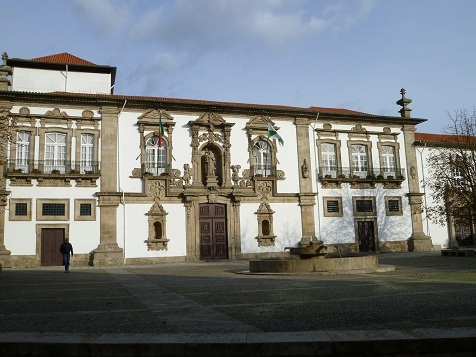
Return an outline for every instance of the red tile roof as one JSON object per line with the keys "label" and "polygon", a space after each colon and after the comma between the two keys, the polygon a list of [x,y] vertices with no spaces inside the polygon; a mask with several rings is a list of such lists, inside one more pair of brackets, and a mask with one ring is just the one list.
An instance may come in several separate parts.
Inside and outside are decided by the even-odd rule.
{"label": "red tile roof", "polygon": [[[421,133],[415,132],[415,141],[419,141],[430,144],[455,144],[459,142],[466,142],[468,136],[461,136],[450,134],[439,134]],[[476,138],[472,137],[470,142],[475,142]]]}
{"label": "red tile roof", "polygon": [[62,52],[64,53],[60,53],[42,57],[31,59],[31,61],[39,62],[58,63],[62,64],[81,65],[86,65],[95,66],[95,64],[86,60],[80,58],[70,54],[66,52]]}

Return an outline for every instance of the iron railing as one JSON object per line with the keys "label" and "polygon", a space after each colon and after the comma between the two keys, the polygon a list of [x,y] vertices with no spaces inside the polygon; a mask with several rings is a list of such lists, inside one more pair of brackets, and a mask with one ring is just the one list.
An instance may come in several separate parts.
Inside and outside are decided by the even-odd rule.
{"label": "iron railing", "polygon": [[87,174],[100,175],[100,161],[72,161],[68,162],[65,160],[15,160],[13,161],[7,161],[4,168],[7,175],[22,174]]}
{"label": "iron railing", "polygon": [[322,181],[322,179],[378,179],[385,180],[392,179],[403,180],[405,177],[405,170],[400,168],[364,168],[356,169],[348,167],[339,167],[335,166],[337,167],[323,168],[324,167],[319,168],[319,177]]}

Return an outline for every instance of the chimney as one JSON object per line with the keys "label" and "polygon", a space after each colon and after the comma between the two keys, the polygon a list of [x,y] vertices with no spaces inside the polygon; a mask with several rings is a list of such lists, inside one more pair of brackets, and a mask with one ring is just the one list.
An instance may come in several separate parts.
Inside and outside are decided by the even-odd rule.
{"label": "chimney", "polygon": [[405,97],[406,90],[403,87],[400,91],[402,98],[396,102],[396,104],[402,106],[402,109],[399,110],[399,112],[403,118],[409,118],[412,116],[410,115],[411,109],[406,106],[412,102],[412,100],[410,99]]}
{"label": "chimney", "polygon": [[2,56],[3,63],[0,67],[0,91],[7,91],[10,89],[11,83],[9,76],[11,76],[13,72],[12,71],[11,67],[7,65],[8,56],[6,52],[4,52]]}

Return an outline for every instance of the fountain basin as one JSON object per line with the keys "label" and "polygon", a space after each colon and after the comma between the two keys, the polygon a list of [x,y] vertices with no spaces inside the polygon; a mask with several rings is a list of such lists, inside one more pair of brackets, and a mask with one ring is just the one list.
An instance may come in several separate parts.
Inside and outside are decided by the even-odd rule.
{"label": "fountain basin", "polygon": [[378,266],[378,255],[364,255],[360,256],[336,257],[324,257],[304,259],[278,259],[254,260],[249,262],[249,272],[258,274],[263,273],[289,273],[287,274],[308,273],[335,274],[355,274],[392,271],[395,270],[395,266]]}

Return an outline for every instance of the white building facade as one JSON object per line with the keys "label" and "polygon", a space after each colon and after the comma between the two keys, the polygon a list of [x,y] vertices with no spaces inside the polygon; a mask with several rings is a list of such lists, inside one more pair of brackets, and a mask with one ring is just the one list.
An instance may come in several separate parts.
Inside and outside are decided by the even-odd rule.
{"label": "white building facade", "polygon": [[[400,117],[378,116],[344,109],[247,104],[166,98],[113,95],[116,68],[96,65],[68,54],[59,54],[32,60],[6,59],[0,69],[0,105],[2,122],[13,122],[11,141],[3,140],[0,225],[0,260],[6,267],[61,266],[60,244],[67,237],[73,245],[77,264],[108,265],[228,259],[253,259],[288,255],[285,248],[316,240],[323,241],[329,250],[372,252],[389,251],[432,250],[434,241],[423,231],[421,190],[416,150],[413,146],[415,127],[425,119],[410,118],[409,101],[402,90]],[[284,147],[267,134],[270,127],[284,139]]]}

